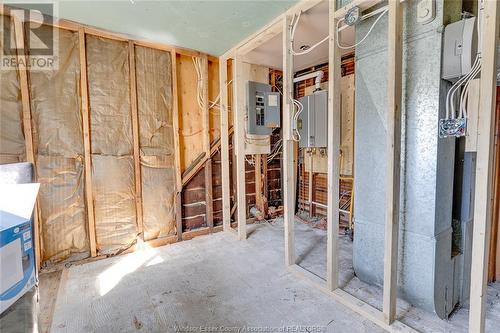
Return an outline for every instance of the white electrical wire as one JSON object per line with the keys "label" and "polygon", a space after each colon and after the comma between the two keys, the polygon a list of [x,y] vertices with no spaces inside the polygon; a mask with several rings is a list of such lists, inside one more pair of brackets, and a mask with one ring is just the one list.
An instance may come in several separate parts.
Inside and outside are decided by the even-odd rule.
{"label": "white electrical wire", "polygon": [[[292,102],[294,106],[294,110],[293,123],[297,124],[298,120],[299,117],[303,110],[303,104],[299,101],[291,97],[290,96],[290,101]],[[301,138],[300,134],[298,130],[296,127],[292,129],[292,140],[299,142]],[[281,90],[276,86],[274,86],[282,96],[283,96],[283,94]],[[297,108],[295,111],[295,107]]]}
{"label": "white electrical wire", "polygon": [[459,114],[459,118],[467,118],[467,100],[469,92],[469,85],[471,81],[475,78],[480,71],[481,69],[481,64],[479,64],[471,73],[470,77],[464,85],[464,87],[462,90],[460,98]]}
{"label": "white electrical wire", "polygon": [[197,77],[197,98],[198,106],[202,109],[206,108],[205,107],[205,103],[203,95],[203,90],[204,74],[202,68],[202,59],[198,57],[192,57],[192,58],[194,66],[196,71]]}
{"label": "white electrical wire", "polygon": [[292,45],[291,50],[292,55],[298,56],[306,54],[310,52],[316,48],[318,46],[328,40],[329,36],[329,35],[319,41],[312,46],[306,49],[307,50],[300,51],[298,52],[294,50],[293,44],[295,32],[298,25],[299,19],[300,21],[301,12],[299,12],[298,16],[293,20],[291,32],[291,41]]}
{"label": "white electrical wire", "polygon": [[295,99],[292,99],[294,106],[298,107],[297,108],[297,110],[294,114],[293,119],[293,123],[295,124],[295,128],[293,128],[292,138],[293,140],[298,142],[301,140],[301,136],[299,131],[297,127],[299,117],[302,112],[304,108],[302,103],[299,101]]}
{"label": "white electrical wire", "polygon": [[479,55],[477,55],[474,63],[469,73],[463,76],[448,90],[446,100],[446,119],[456,119],[455,103],[454,105],[455,98],[455,94],[458,89],[472,78],[474,73],[481,68],[480,63],[480,59]]}
{"label": "white electrical wire", "polygon": [[318,42],[312,46],[303,51],[297,52],[292,48],[291,51],[292,54],[297,56],[306,54],[310,52],[315,49],[315,48],[329,39],[329,36],[326,36],[326,37]]}
{"label": "white electrical wire", "polygon": [[388,8],[387,8],[379,15],[370,28],[366,34],[361,40],[356,43],[352,45],[347,46],[343,45],[340,44],[339,31],[339,24],[345,19],[342,19],[338,20],[336,28],[336,42],[337,46],[341,49],[350,49],[355,47],[359,45],[365,41],[384,14],[388,12]]}
{"label": "white electrical wire", "polygon": [[[203,67],[201,58],[192,56],[192,60],[196,71],[197,77],[197,99],[198,105],[201,109],[205,109],[205,103],[203,95],[204,73],[202,67]],[[214,108],[221,109],[219,102],[220,102],[221,91],[219,89],[219,92],[215,100],[216,101],[208,101],[209,104],[208,107],[209,110]],[[232,79],[226,83],[226,87],[227,86],[232,83]]]}

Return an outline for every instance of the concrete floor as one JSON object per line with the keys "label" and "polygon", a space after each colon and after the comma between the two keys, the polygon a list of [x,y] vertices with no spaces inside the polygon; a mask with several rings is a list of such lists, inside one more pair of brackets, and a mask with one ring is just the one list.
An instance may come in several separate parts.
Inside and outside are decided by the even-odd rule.
{"label": "concrete floor", "polygon": [[[233,234],[219,233],[159,248],[71,267],[63,271],[57,299],[54,305],[58,275],[41,275],[41,301],[37,306],[43,310],[37,321],[28,315],[33,312],[33,302],[22,301],[7,315],[0,318],[0,332],[27,332],[46,331],[51,323],[51,332],[164,332],[183,331],[200,332],[200,326],[205,328],[222,327],[297,327],[302,332],[383,332],[380,328],[334,301],[328,296],[284,269],[283,225],[279,221],[271,224],[248,225],[250,235],[247,241],[237,241]],[[296,248],[301,266],[323,278],[326,274],[326,232],[296,222]],[[403,301],[398,301],[398,313],[401,321],[424,332],[466,332],[468,313],[466,308],[460,309],[446,322],[434,315],[412,307]],[[352,267],[352,244],[347,236],[341,236],[340,281],[345,290],[376,307],[381,308],[382,292],[380,288],[365,284],[355,277]],[[487,332],[497,332],[500,325],[500,283],[488,287]],[[33,300],[33,294],[25,298]]]}
{"label": "concrete floor", "polygon": [[[468,332],[468,321],[469,312],[467,303],[453,313],[448,320],[441,320],[436,315],[414,307],[403,300],[398,299],[397,307],[398,319],[402,322],[422,332],[437,333],[451,333]],[[300,266],[326,280],[326,255],[327,239],[325,231],[311,228],[299,222],[296,226],[296,247]],[[381,310],[382,308],[383,292],[382,288],[364,283],[355,276],[352,264],[352,243],[348,236],[340,235],[340,241],[339,266],[340,264],[339,279],[340,287],[357,298]],[[500,282],[488,285],[487,294],[486,332],[496,333],[500,332]]]}
{"label": "concrete floor", "polygon": [[304,332],[383,332],[380,328],[330,299],[327,295],[298,279],[284,268],[283,227],[261,224],[247,227],[252,231],[248,241],[237,241],[234,235],[223,233],[206,236],[160,248],[72,267],[64,273],[54,313],[51,332],[133,332],[140,331],[153,332],[188,331],[192,328],[207,327],[257,327],[310,326]]}

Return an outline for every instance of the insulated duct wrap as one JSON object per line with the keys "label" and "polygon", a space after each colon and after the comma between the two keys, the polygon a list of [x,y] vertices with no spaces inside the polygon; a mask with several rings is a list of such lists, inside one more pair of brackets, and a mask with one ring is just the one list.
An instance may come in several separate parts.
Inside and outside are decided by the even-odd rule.
{"label": "insulated duct wrap", "polygon": [[87,66],[89,89],[91,132],[91,142],[93,173],[93,190],[97,246],[100,253],[105,254],[113,253],[132,245],[137,235],[135,200],[133,151],[130,100],[128,47],[127,43],[93,36],[86,36],[87,50]]}
{"label": "insulated duct wrap", "polygon": [[144,238],[148,240],[175,234],[175,218],[174,203],[176,182],[175,177],[175,152],[172,110],[172,92],[171,59],[169,52],[138,46],[135,47],[139,128],[140,140],[142,187]]}
{"label": "insulated duct wrap", "polygon": [[[43,248],[43,260],[58,261],[70,258],[74,260],[89,257],[89,247],[84,192],[83,137],[81,128],[80,95],[80,71],[78,41],[78,33],[60,29],[58,39],[57,68],[53,70],[34,70],[30,72],[30,90],[34,145],[38,180],[41,184],[39,197],[41,217]],[[52,27],[43,26],[38,29],[38,34],[51,34]]]}
{"label": "insulated duct wrap", "polygon": [[[18,73],[16,69],[8,70],[3,68],[0,72],[0,164],[14,163],[24,161],[25,159],[25,144],[22,126],[22,105]],[[12,26],[10,17],[1,15],[0,33],[2,37],[0,40],[1,52],[5,55],[15,55],[15,51],[7,48],[4,44],[4,36],[11,36],[10,40],[14,40],[14,30]]]}

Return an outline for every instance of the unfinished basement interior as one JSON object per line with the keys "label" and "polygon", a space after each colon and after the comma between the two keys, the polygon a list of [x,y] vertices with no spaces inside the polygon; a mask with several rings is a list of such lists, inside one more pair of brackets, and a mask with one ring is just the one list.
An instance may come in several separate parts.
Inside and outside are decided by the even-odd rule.
{"label": "unfinished basement interior", "polygon": [[0,5],[0,333],[51,332],[345,332],[500,333],[500,6],[499,0],[204,0],[31,1],[13,0]]}

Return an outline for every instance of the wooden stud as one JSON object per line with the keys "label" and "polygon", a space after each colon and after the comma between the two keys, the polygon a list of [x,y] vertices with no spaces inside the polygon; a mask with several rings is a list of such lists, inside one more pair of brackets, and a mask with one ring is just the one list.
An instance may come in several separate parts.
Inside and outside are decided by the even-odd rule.
{"label": "wooden stud", "polygon": [[206,205],[206,221],[211,233],[214,227],[213,214],[213,191],[212,180],[213,182],[212,175],[212,160],[209,158],[206,162],[204,171],[205,175],[205,191],[206,197],[205,201]]}
{"label": "wooden stud", "polygon": [[499,1],[484,1],[481,42],[482,64],[480,83],[480,92],[481,96],[478,113],[479,115],[477,141],[476,180],[475,188],[474,215],[470,296],[469,332],[480,333],[484,332],[485,326],[486,296],[489,247],[491,226],[493,185],[495,120],[497,57],[498,37],[500,29],[499,6]]}
{"label": "wooden stud", "polygon": [[314,183],[313,162],[313,156],[312,151],[309,157],[309,164],[310,168],[308,176],[308,195],[309,213],[309,217],[313,217],[313,189]]}
{"label": "wooden stud", "polygon": [[237,207],[238,237],[241,241],[247,238],[246,225],[246,199],[245,176],[245,111],[243,94],[239,91],[243,91],[245,85],[242,81],[242,76],[243,64],[237,54],[233,62],[233,105],[235,106],[234,111],[234,126],[235,130],[234,134],[235,142],[236,167]]}
{"label": "wooden stud", "polygon": [[336,42],[336,29],[338,20],[334,18],[331,14],[335,9],[335,2],[329,1],[329,18],[329,79],[328,84],[329,88],[328,101],[328,151],[327,212],[327,288],[332,291],[338,288],[339,245],[338,244],[339,220],[339,184],[340,168],[339,164],[340,140],[340,125],[341,103],[340,95],[341,87],[340,82],[341,54]]}
{"label": "wooden stud", "polygon": [[[17,56],[19,79],[21,94],[23,131],[25,142],[26,158],[28,162],[32,163],[34,171],[35,178],[36,180],[36,162],[33,143],[33,136],[31,118],[31,111],[29,90],[27,60],[27,50],[25,48],[25,39],[24,22],[16,16],[12,16],[17,50]],[[37,200],[35,206],[33,214],[33,228],[35,247],[36,270],[39,271],[43,252],[42,249],[40,221],[40,209],[39,200]]]}
{"label": "wooden stud", "polygon": [[397,272],[400,202],[400,181],[401,131],[402,76],[402,51],[403,47],[402,36],[402,7],[399,1],[389,1],[388,24],[388,79],[387,96],[388,110],[386,114],[386,141],[387,153],[386,160],[387,164],[386,175],[385,235],[384,265],[383,311],[386,322],[390,324],[395,320],[396,314],[397,292]]}
{"label": "wooden stud", "polygon": [[138,111],[137,98],[136,68],[135,61],[135,44],[130,40],[128,44],[129,56],[130,93],[131,105],[132,131],[133,137],[134,174],[135,176],[135,200],[138,232],[142,240],[144,240],[143,220],[142,199],[141,163],[140,160],[140,144]]}
{"label": "wooden stud", "polygon": [[85,181],[86,204],[87,208],[88,225],[90,245],[91,255],[94,258],[97,254],[97,245],[94,210],[93,197],[92,168],[91,143],[90,130],[90,114],[87,77],[86,48],[85,33],[83,28],[79,28],[79,47],[80,69],[81,101],[82,122],[84,153]]}
{"label": "wooden stud", "polygon": [[263,206],[262,185],[262,159],[261,154],[256,154],[254,157],[255,162],[254,166],[255,178],[255,187],[256,203],[256,207],[262,214],[263,212]]}
{"label": "wooden stud", "polygon": [[[231,176],[232,184],[233,206],[231,209],[231,216],[233,216],[236,209],[238,205],[237,198],[238,198],[237,183],[237,174],[236,153],[236,143],[235,136],[234,134],[231,138],[232,145],[233,149],[232,148],[231,164],[231,168],[232,178]],[[233,110],[233,115],[235,116],[236,114]],[[235,218],[237,225],[237,215]],[[232,68],[234,72],[234,65]]]}
{"label": "wooden stud", "polygon": [[291,52],[291,26],[292,16],[288,15],[283,18],[283,69],[283,134],[283,170],[284,208],[285,254],[285,262],[286,266],[294,265],[296,261],[295,252],[295,239],[294,234],[295,212],[295,181],[296,181],[294,169],[294,142],[291,137],[293,109],[291,102],[293,95],[293,58]]}
{"label": "wooden stud", "polygon": [[207,56],[202,56],[202,67],[201,69],[203,74],[202,77],[203,82],[202,96],[204,103],[202,112],[203,132],[203,143],[205,155],[208,159],[210,155],[210,116],[209,112],[208,89],[208,61]]}
{"label": "wooden stud", "polygon": [[182,199],[181,197],[182,193],[177,191],[175,199],[176,227],[177,238],[178,242],[183,240],[182,235],[183,235],[182,214]]}
{"label": "wooden stud", "polygon": [[202,96],[204,103],[202,112],[203,120],[203,137],[205,157],[206,160],[204,169],[205,175],[206,202],[206,223],[211,231],[213,228],[213,206],[212,183],[212,168],[211,151],[210,128],[210,117],[208,87],[208,78],[209,74],[208,65],[208,59],[205,54],[202,58],[202,74],[203,85]]}
{"label": "wooden stud", "polygon": [[315,174],[312,170],[312,162],[311,165],[311,169],[309,173],[308,195],[309,205],[309,216],[314,218],[315,214],[315,205],[313,204],[314,200],[315,188],[316,185],[314,181],[315,175]]}
{"label": "wooden stud", "polygon": [[231,207],[230,196],[230,179],[229,146],[229,136],[228,129],[229,125],[228,116],[229,118],[228,109],[228,96],[227,73],[227,59],[221,57],[219,60],[220,100],[220,127],[221,137],[220,141],[221,147],[221,163],[222,195],[222,203],[223,225],[224,231],[231,229],[230,223],[231,219],[230,212]]}
{"label": "wooden stud", "polygon": [[495,170],[493,190],[493,195],[492,222],[489,266],[488,281],[500,281],[500,235],[499,231],[500,225],[500,86],[497,86],[496,118],[495,151]]}
{"label": "wooden stud", "polygon": [[265,155],[262,155],[262,204],[262,212],[264,216],[264,218],[267,218],[268,214],[268,179],[267,175],[268,171],[268,164],[267,160],[268,154],[263,154]]}
{"label": "wooden stud", "polygon": [[174,134],[175,156],[176,185],[176,189],[179,193],[182,189],[181,163],[180,150],[180,133],[179,126],[180,128],[179,117],[178,98],[177,69],[177,61],[176,52],[174,49],[171,53],[172,82],[173,110],[173,120]]}
{"label": "wooden stud", "polygon": [[180,133],[179,129],[180,123],[179,119],[178,96],[177,67],[177,60],[176,51],[175,49],[170,52],[171,57],[172,79],[173,112],[174,141],[175,151],[175,169],[176,185],[175,208],[176,221],[177,237],[178,241],[182,241],[182,203],[181,199],[182,185],[181,164],[180,149]]}

